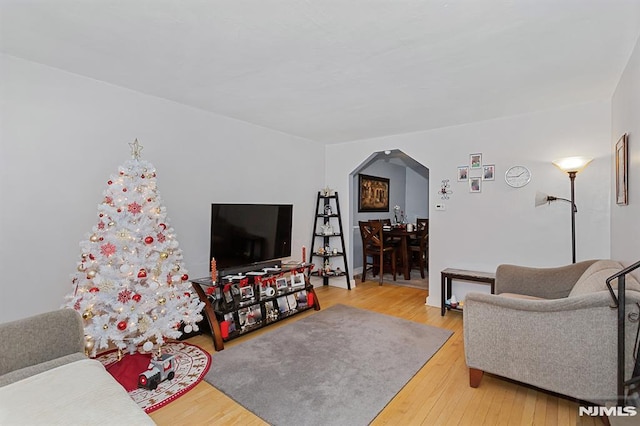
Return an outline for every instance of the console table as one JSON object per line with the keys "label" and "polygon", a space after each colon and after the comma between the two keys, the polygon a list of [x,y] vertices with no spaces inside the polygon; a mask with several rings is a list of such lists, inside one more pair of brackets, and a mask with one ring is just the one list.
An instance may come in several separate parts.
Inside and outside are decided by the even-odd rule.
{"label": "console table", "polygon": [[[489,285],[491,288],[491,294],[494,294],[495,290],[495,273],[448,268],[441,271],[441,316],[444,316],[446,311],[446,300],[450,298],[452,293],[452,280],[455,279],[473,282],[480,284]],[[462,311],[462,308],[449,308],[455,310]]]}

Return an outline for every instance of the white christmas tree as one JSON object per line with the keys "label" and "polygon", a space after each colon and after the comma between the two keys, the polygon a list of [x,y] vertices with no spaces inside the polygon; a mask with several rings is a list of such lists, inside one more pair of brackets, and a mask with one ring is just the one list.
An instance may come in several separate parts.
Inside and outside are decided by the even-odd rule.
{"label": "white christmas tree", "polygon": [[125,162],[108,181],[103,200],[99,205],[97,222],[86,240],[80,242],[81,252],[76,271],[72,275],[73,292],[67,296],[66,306],[79,311],[84,319],[86,347],[94,357],[97,350],[108,348],[110,341],[121,350],[133,352],[140,343],[149,352],[156,344],[159,349],[167,338],[178,338],[182,335],[181,326],[186,334],[197,329],[197,324],[202,318],[201,311],[204,305],[192,291],[179,245],[156,186],[156,170],[152,164],[140,159],[141,147],[136,139],[132,146],[132,159]]}

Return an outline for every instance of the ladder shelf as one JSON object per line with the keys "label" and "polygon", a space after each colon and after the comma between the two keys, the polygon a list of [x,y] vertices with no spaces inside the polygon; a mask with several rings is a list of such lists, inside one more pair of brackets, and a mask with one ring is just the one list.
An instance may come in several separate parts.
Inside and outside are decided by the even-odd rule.
{"label": "ladder shelf", "polygon": [[[315,276],[319,276],[323,278],[323,285],[329,285],[329,278],[346,277],[347,289],[351,288],[341,216],[339,200],[337,191],[329,195],[319,191],[317,195],[316,207],[314,213],[314,226],[319,228],[312,231],[312,238],[311,251],[309,255],[309,263],[313,263],[313,258],[322,258],[322,263],[318,269],[311,274]],[[331,260],[337,258],[342,259],[344,270],[339,267],[334,268],[331,264]],[[340,241],[340,247],[331,246],[331,240],[338,237]],[[322,245],[316,244],[317,241],[322,241]],[[337,228],[333,227],[337,224]]]}

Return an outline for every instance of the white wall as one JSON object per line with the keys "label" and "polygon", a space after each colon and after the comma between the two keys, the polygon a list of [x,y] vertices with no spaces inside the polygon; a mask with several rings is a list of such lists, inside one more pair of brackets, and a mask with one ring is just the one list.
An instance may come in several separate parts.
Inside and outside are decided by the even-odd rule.
{"label": "white wall", "polygon": [[[627,206],[618,206],[615,197],[615,178],[612,179],[611,188],[612,193],[611,202],[611,252],[613,258],[621,260],[625,266],[640,260],[640,39],[639,39],[614,94],[612,101],[612,117],[611,152],[615,152],[615,144],[624,133],[628,133],[629,161],[629,197]],[[611,163],[613,176],[615,172],[615,159]],[[636,270],[634,274],[640,279],[640,271]]]}
{"label": "white wall", "polygon": [[158,175],[158,187],[184,254],[185,264],[191,277],[208,276],[209,257],[210,203],[217,202],[293,203],[294,207],[292,255],[299,259],[301,245],[309,246],[317,191],[324,187],[324,147],[309,141],[209,113],[5,55],[0,55],[0,118],[0,277],[0,323],[57,308],[71,287],[69,277],[80,254],[78,244],[93,226],[106,181],[130,155],[129,143],[137,137],[144,148],[141,156],[155,165]]}
{"label": "white wall", "polygon": [[[591,156],[595,159],[576,179],[577,228],[577,259],[606,258],[610,255],[609,236],[611,176],[610,171],[610,102],[603,101],[571,106],[532,114],[511,117],[430,131],[365,140],[328,146],[326,152],[326,173],[328,185],[344,194],[350,190],[348,174],[373,152],[398,148],[430,169],[430,232],[429,305],[439,306],[440,288],[440,271],[448,267],[492,271],[502,262],[533,266],[556,266],[571,263],[570,204],[560,202],[534,209],[535,190],[562,197],[570,197],[570,182],[568,177],[551,164],[552,159],[573,155]],[[456,182],[457,166],[467,163],[470,153],[483,153],[483,163],[496,164],[496,181],[484,183],[481,193],[469,193],[467,184]],[[508,166],[522,164],[529,167],[533,175],[531,183],[520,189],[510,188],[504,181],[503,176]],[[450,200],[441,200],[438,193],[442,179],[450,179],[452,192]],[[460,283],[455,291],[460,297],[468,290],[488,291],[488,287]],[[446,211],[435,211],[434,204],[445,202]],[[352,242],[347,240],[348,252]],[[346,211],[343,217],[352,217]]]}
{"label": "white wall", "polygon": [[410,168],[406,168],[406,197],[405,204],[407,220],[408,222],[415,223],[417,218],[428,218],[429,196],[429,179],[427,179]]}

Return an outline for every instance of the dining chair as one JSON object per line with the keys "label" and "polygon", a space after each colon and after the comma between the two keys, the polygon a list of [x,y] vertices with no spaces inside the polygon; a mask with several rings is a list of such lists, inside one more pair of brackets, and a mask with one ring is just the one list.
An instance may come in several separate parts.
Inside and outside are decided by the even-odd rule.
{"label": "dining chair", "polygon": [[411,253],[412,266],[416,264],[419,267],[421,276],[424,280],[425,276],[425,268],[428,269],[428,257],[429,245],[428,240],[429,236],[428,219],[418,219],[417,226],[418,226],[417,237],[413,243],[408,246]]}
{"label": "dining chair", "polygon": [[[371,265],[373,275],[376,276],[376,267],[379,274],[379,284],[382,285],[385,265],[391,267],[394,281],[396,280],[396,246],[385,244],[383,233],[383,223],[380,221],[358,221],[362,239],[363,253],[363,263],[362,282],[366,281],[366,275],[367,265]],[[368,262],[369,256],[373,261]],[[390,256],[390,263],[388,260]]]}
{"label": "dining chair", "polygon": [[[394,245],[398,248],[401,242],[400,238],[394,236],[390,236],[384,235],[384,244],[387,245]],[[384,218],[382,219],[370,219],[369,222],[381,222],[383,226],[387,226],[391,228],[392,222],[390,218]]]}

